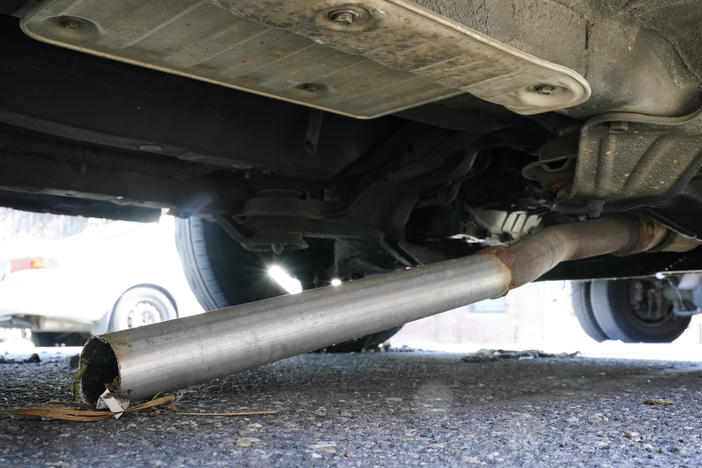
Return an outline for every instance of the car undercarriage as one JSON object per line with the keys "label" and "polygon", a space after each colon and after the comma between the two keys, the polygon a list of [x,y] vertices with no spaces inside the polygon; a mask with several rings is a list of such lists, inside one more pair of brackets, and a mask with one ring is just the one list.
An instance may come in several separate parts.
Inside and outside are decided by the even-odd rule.
{"label": "car undercarriage", "polygon": [[[260,292],[232,265],[283,263],[308,289],[328,285],[332,278],[348,280],[467,256],[486,248],[508,245],[546,228],[624,214],[645,218],[691,240],[702,239],[702,45],[699,38],[702,10],[701,1],[500,0],[456,2],[451,0],[271,1],[83,2],[56,0],[48,2],[14,1],[1,6],[0,47],[0,204],[20,209],[151,222],[165,209],[182,218],[179,237],[183,251],[198,243],[206,246],[188,257],[193,277],[208,275],[193,286],[199,299],[213,309],[268,297],[281,291]],[[595,256],[566,261],[541,275],[540,279],[626,278],[689,273],[702,267],[702,248]]]}

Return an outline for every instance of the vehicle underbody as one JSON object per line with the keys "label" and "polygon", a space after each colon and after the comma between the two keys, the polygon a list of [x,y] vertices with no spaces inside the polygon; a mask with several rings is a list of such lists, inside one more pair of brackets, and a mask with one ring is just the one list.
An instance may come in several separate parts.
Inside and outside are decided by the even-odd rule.
{"label": "vehicle underbody", "polygon": [[[498,0],[490,1],[404,0],[265,2],[226,1],[175,1],[171,11],[155,2],[118,2],[108,7],[88,1],[78,6],[59,0],[47,3],[9,2],[1,16],[0,205],[28,210],[143,221],[157,220],[164,208],[179,217],[196,217],[216,224],[246,252],[285,263],[308,288],[327,285],[332,278],[351,279],[470,255],[487,247],[507,245],[543,228],[621,213],[645,217],[687,237],[702,240],[702,47],[699,43],[702,1]],[[702,248],[686,251],[597,256],[561,263],[540,279],[622,278],[690,272],[702,268]]]}

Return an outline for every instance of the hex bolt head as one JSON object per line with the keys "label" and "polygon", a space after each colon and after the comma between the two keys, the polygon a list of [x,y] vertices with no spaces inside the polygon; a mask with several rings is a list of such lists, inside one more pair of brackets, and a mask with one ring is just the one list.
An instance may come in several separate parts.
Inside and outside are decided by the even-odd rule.
{"label": "hex bolt head", "polygon": [[536,86],[535,85],[534,90],[535,92],[542,95],[551,95],[556,89],[557,88],[553,85],[547,84],[540,84]]}
{"label": "hex bolt head", "polygon": [[628,130],[629,126],[629,123],[625,121],[612,121],[609,125],[609,133],[611,134],[615,134],[624,133]]}
{"label": "hex bolt head", "polygon": [[77,30],[81,28],[83,24],[83,19],[71,16],[62,16],[60,19],[60,24],[63,28],[71,30]]}
{"label": "hex bolt head", "polygon": [[301,83],[301,84],[297,86],[297,89],[311,93],[317,93],[326,89],[326,85],[319,83]]}
{"label": "hex bolt head", "polygon": [[345,9],[343,10],[337,10],[331,11],[328,16],[331,20],[338,25],[347,27],[352,25],[353,23],[359,15],[356,11],[350,10]]}

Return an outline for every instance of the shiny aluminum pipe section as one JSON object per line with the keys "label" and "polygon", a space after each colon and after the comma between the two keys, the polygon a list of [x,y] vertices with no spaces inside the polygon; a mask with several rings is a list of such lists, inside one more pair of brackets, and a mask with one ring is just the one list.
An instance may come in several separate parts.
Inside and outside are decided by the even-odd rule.
{"label": "shiny aluminum pipe section", "polygon": [[130,399],[148,398],[156,393],[190,385],[351,339],[402,325],[407,322],[482,300],[503,295],[510,289],[537,279],[560,262],[611,253],[625,255],[656,249],[674,251],[688,250],[698,245],[696,241],[683,238],[661,225],[643,218],[626,215],[551,227],[511,246],[486,249],[475,255],[345,283],[339,287],[327,287],[227,308],[204,314],[94,337],[85,346],[80,360],[88,367],[82,379],[83,393],[87,401],[94,402],[107,384],[112,390],[129,394]]}
{"label": "shiny aluminum pipe section", "polygon": [[227,308],[203,314],[98,336],[88,341],[81,355],[81,363],[88,366],[82,380],[83,394],[87,401],[94,402],[108,384],[113,390],[129,394],[130,399],[144,399],[162,391],[169,391],[369,334],[399,326],[407,322],[474,302],[504,294],[510,281],[509,271],[495,256],[477,255],[349,282],[337,287],[326,287]]}

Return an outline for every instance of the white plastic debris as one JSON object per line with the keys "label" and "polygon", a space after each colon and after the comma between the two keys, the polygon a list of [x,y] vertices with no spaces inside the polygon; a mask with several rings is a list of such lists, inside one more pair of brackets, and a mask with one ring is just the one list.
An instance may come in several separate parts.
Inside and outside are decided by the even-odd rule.
{"label": "white plastic debris", "polygon": [[122,413],[129,405],[129,400],[126,398],[121,398],[108,390],[106,390],[100,396],[96,405],[96,409],[109,409],[109,411],[118,413],[114,415],[114,419],[118,419],[124,413]]}

